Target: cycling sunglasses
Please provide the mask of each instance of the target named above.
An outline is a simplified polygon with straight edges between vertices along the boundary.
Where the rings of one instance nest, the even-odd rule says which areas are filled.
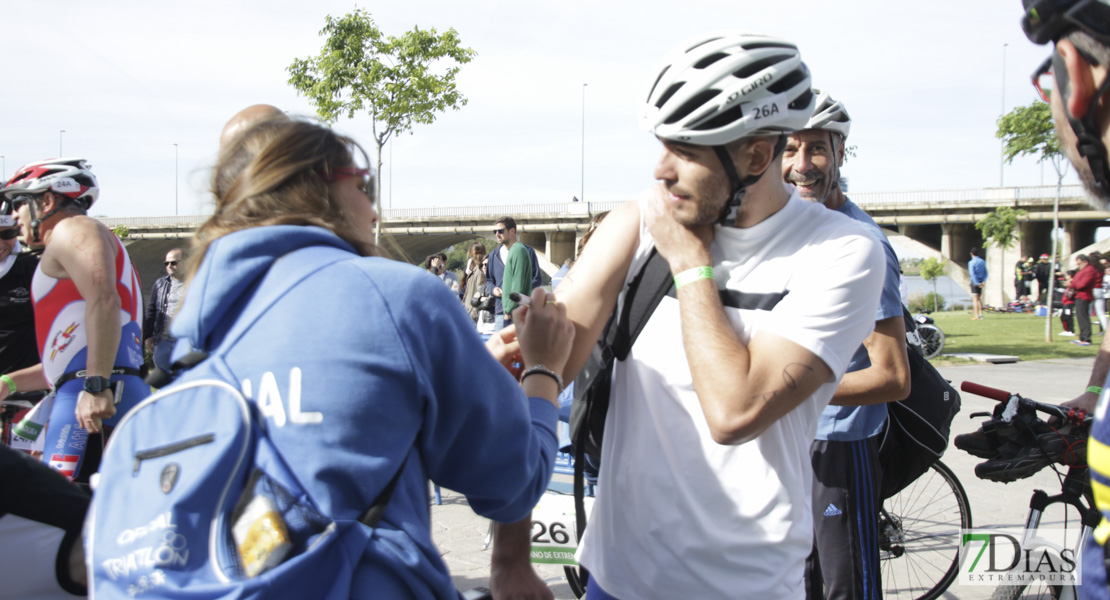
[[[1052,57],[1050,56],[1044,60],[1032,76],[1032,82],[1041,99],[1046,102],[1051,102],[1050,98],[1054,85],[1054,74],[1052,66]]]
[[[10,229],[0,230],[0,240],[9,240],[14,239],[19,236],[20,232],[18,228],[12,228]]]
[[[37,197],[35,195],[27,194],[19,194],[6,198],[4,202],[4,214],[10,214],[10,213],[18,210],[22,205],[32,201]]]

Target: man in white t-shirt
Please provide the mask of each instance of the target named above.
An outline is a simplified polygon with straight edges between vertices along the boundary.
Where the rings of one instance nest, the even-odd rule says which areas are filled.
[[[802,199],[781,178],[781,154],[788,132],[804,127],[815,107],[809,73],[793,43],[763,36],[720,32],[688,41],[671,52],[656,72],[640,120],[664,145],[653,175],[660,181],[647,196],[616,209],[606,218],[557,292],[578,330],[564,377],[568,381],[585,362],[627,284],[655,248],[669,264],[677,288],[653,312],[626,360],[615,363],[597,496],[578,559],[590,572],[588,598],[804,598],[803,571],[812,543],[810,446],[820,414],[834,393],[853,353],[872,329],[885,266],[879,245],[857,222]],[[510,548],[528,533],[527,522],[497,527],[497,542]],[[505,590],[525,579],[510,580],[495,548],[491,587]]]

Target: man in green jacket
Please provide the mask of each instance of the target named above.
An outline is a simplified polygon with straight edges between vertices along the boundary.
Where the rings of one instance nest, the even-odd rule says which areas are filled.
[[[531,257],[524,244],[506,239],[505,244],[508,248],[508,256],[505,265],[502,288],[502,301],[506,322],[510,321],[512,312],[518,305],[510,299],[510,294],[514,292],[527,296],[531,294],[533,273]]]

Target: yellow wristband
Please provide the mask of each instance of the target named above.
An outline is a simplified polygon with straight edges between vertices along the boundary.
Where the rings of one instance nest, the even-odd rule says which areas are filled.
[[[677,290],[691,283],[704,279],[714,279],[713,267],[708,266],[704,266],[694,268],[681,272],[674,276],[675,288]]]
[[[1093,386],[1088,386],[1086,390],[1088,392],[1097,394],[1101,394],[1103,388],[1100,386],[1091,385]]]
[[[17,387],[13,379],[9,375],[5,374],[6,375],[0,375],[0,381],[8,385],[10,395],[16,393]]]

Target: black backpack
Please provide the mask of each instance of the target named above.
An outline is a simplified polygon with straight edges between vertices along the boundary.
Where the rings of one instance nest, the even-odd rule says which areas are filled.
[[[880,436],[879,459],[882,470],[881,494],[883,499],[889,498],[906,487],[927,471],[932,464],[942,456],[948,444],[952,421],[962,405],[959,393],[929,362],[913,344],[907,344],[911,381],[911,390],[908,397],[902,401],[888,403],[888,419]],[[907,310],[903,306],[907,332],[917,329]]]

